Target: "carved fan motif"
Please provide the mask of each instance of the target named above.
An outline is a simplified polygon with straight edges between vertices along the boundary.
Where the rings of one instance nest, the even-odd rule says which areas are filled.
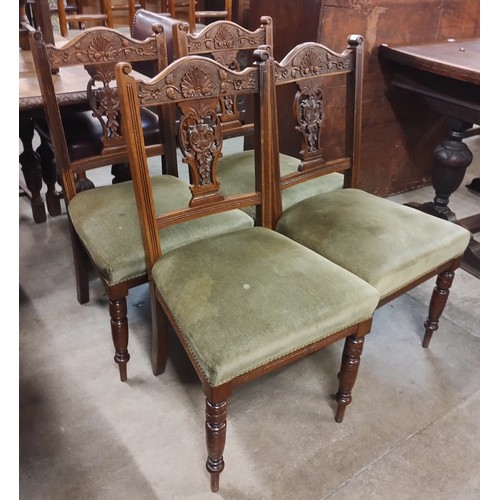
[[[219,29],[214,38],[214,46],[219,49],[232,49],[237,45],[236,42],[239,39],[227,27],[223,27]]]
[[[296,64],[300,69],[300,75],[306,77],[311,75],[315,75],[320,74],[324,64],[319,55],[315,52],[311,50],[307,52],[303,58]]]
[[[104,60],[112,61],[116,60],[117,54],[118,52],[116,48],[111,42],[110,40],[103,36],[99,36],[89,45],[88,52],[89,59],[93,61],[100,62]]]
[[[184,76],[181,82],[181,91],[183,96],[192,98],[195,97],[211,96],[214,91],[214,85],[207,73],[198,67],[195,67],[187,72]]]

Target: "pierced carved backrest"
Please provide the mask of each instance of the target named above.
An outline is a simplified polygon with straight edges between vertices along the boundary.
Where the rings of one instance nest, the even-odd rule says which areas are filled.
[[[174,50],[177,57],[182,57],[188,55],[203,55],[212,58],[221,64],[232,70],[239,71],[253,64],[253,53],[260,45],[268,45],[272,52],[273,38],[272,18],[263,16],[259,27],[254,31],[250,31],[231,21],[216,21],[210,24],[198,33],[191,32],[188,23],[182,23],[176,26],[173,31],[174,41]],[[242,99],[238,100],[232,95],[226,95],[221,98],[219,105],[219,114],[223,124],[224,132],[227,134],[238,135],[252,132],[252,123],[244,125],[244,107],[250,105]]]
[[[334,172],[344,172],[344,187],[356,185],[358,172],[359,156],[359,140],[361,125],[362,73],[363,69],[363,38],[358,35],[351,35],[348,40],[348,47],[340,54],[318,43],[312,42],[303,43],[290,51],[281,62],[274,62],[274,69],[276,86],[293,85],[296,89],[293,101],[293,113],[296,123],[295,128],[301,136],[301,148],[298,156],[301,161],[298,171],[281,177],[281,188],[285,189],[304,181]]]
[[[143,41],[134,40],[117,31],[107,28],[92,28],[84,31],[61,47],[44,43],[41,33],[35,31],[29,39],[53,145],[55,158],[62,180],[65,195],[68,201],[77,193],[75,175],[80,176],[87,170],[119,162],[127,162],[127,150],[121,130],[121,115],[116,85],[115,67],[118,62],[154,61],[159,71],[167,65],[165,45],[162,29],[158,28],[156,35]],[[66,79],[76,79],[81,86],[82,102],[90,108],[93,117],[100,122],[102,130],[101,142],[102,147],[99,155],[76,160],[72,159],[69,152],[61,113],[65,103],[65,95],[57,95],[53,84],[55,78]],[[65,68],[81,68],[81,72],[64,73]]]
[[[137,80],[130,75],[131,66],[123,64],[119,66],[118,81],[120,100],[124,116],[124,130],[129,150],[130,162],[136,197],[139,208],[142,234],[146,249],[148,270],[161,254],[158,233],[160,229],[188,220],[242,207],[256,205],[261,207],[261,222],[269,227],[271,220],[268,210],[271,195],[269,177],[265,171],[271,163],[272,141],[263,139],[272,135],[266,127],[270,120],[261,119],[256,125],[256,133],[260,138],[259,152],[255,156],[256,182],[255,190],[239,195],[224,197],[221,193],[217,173],[217,163],[221,155],[223,141],[222,122],[218,112],[218,100],[228,94],[236,96],[257,95],[260,103],[265,103],[270,94],[264,94],[258,66],[247,68],[240,72],[232,71],[214,60],[200,56],[187,56],[177,60],[147,83]],[[188,206],[173,213],[156,214],[152,195],[143,136],[140,126],[140,107],[153,105],[168,106],[173,104],[177,106],[180,116],[178,131],[178,141],[184,162],[188,165],[191,182],[191,199]],[[268,65],[267,78],[272,79],[267,52],[263,49],[259,55],[262,65]],[[269,106],[261,105],[256,111],[257,117],[268,112]]]

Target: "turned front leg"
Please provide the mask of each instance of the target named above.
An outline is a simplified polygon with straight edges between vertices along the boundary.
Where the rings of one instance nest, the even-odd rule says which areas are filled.
[[[120,380],[124,382],[127,381],[127,363],[130,358],[128,351],[128,331],[127,308],[126,298],[125,297],[115,300],[109,299],[109,307],[112,336],[115,349],[114,361],[119,365]]]
[[[341,368],[338,376],[339,380],[339,389],[335,397],[337,404],[337,411],[334,419],[340,424],[343,420],[344,414],[347,406],[351,403],[352,399],[351,392],[356,380],[364,344],[364,337],[357,338],[352,336],[346,338],[343,352]]]
[[[455,275],[455,271],[447,270],[438,275],[435,288],[434,288],[430,304],[428,317],[424,324],[425,328],[425,334],[422,346],[427,349],[433,334],[438,328],[439,319],[445,307],[449,294],[449,290],[452,284]]]
[[[227,407],[227,401],[213,402],[206,398],[206,440],[208,456],[206,463],[206,467],[211,476],[211,490],[216,493],[219,488],[219,477],[224,468],[223,452],[225,447],[226,431]]]

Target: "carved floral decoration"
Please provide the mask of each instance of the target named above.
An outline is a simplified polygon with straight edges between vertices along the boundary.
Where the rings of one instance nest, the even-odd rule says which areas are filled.
[[[116,87],[109,86],[115,79],[115,74],[113,66],[97,67],[88,68],[93,76],[87,85],[87,93],[90,107],[93,111],[93,115],[99,120],[103,128],[103,139],[120,138],[119,125],[119,119],[120,115],[119,106],[119,100]],[[96,85],[99,82],[101,86]]]
[[[48,52],[53,64],[62,65],[75,61],[82,63],[92,63],[99,64],[105,62],[115,63],[130,57],[132,53],[142,56],[148,56],[155,57],[156,49],[154,42],[149,42],[146,44],[139,42],[136,44],[118,35],[114,36],[110,35],[99,34],[88,44],[85,38],[78,41],[66,49],[61,50],[54,48]]]
[[[309,154],[320,150],[320,132],[324,117],[324,97],[321,88],[317,85],[313,85],[305,84],[302,90],[297,94],[296,101],[296,113],[298,125],[296,127],[303,135],[305,143],[305,148]]]

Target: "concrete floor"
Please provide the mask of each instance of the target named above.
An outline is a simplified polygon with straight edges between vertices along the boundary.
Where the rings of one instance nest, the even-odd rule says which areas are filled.
[[[226,462],[219,493],[211,493],[205,468],[204,399],[200,384],[176,340],[172,339],[172,351],[165,374],[154,378],[150,364],[148,287],[135,288],[129,296],[130,355],[128,383],[121,383],[114,361],[106,297],[98,279],[92,281],[90,303],[81,307],[76,300],[70,241],[65,216],[50,218],[46,224],[34,224],[27,200],[19,199],[19,413],[19,495],[22,500],[109,500],[202,499],[353,500],[364,499],[403,500],[468,500],[480,498],[480,373],[479,308],[480,280],[459,269],[440,326],[428,350],[420,346],[433,281],[428,282],[378,310],[364,349],[358,379],[343,424],[337,424],[332,418],[342,342],[238,389],[229,402]],[[459,218],[479,212],[479,197],[463,186],[453,195],[450,205]],[[431,187],[393,197],[397,202],[430,200],[434,196]],[[476,160],[469,169],[464,184],[479,173],[479,139],[470,140]]]

